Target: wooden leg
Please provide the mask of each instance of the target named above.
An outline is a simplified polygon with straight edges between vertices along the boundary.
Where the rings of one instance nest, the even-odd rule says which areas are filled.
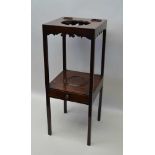
[[[91,129],[92,115],[92,107],[93,106],[89,105],[88,112],[88,130],[87,141],[87,145],[90,146],[91,144]]]
[[[99,100],[98,113],[98,121],[102,120],[101,119],[101,115],[102,101],[102,94],[103,88],[101,88],[99,96]]]
[[[66,35],[63,35],[62,40],[62,44],[63,46],[62,45],[63,53],[63,71],[66,71]],[[67,100],[64,100],[64,113],[67,113]],[[66,76],[66,72],[64,72],[64,79],[67,80]]]
[[[90,74],[89,89],[89,103],[88,107],[89,105],[88,110],[88,130],[87,141],[87,145],[89,145],[90,147],[91,143],[91,130],[92,114],[92,97],[93,85],[94,69],[95,52],[95,38],[94,38],[92,39],[91,40],[91,49],[90,64]]]
[[[106,37],[106,30],[107,29],[103,30],[103,34],[102,45],[102,49],[101,64],[101,76],[104,77],[104,71],[105,57],[105,51]],[[102,94],[103,88],[101,88],[99,96],[99,100],[98,113],[98,121],[102,120],[101,119],[101,115],[102,101]]]
[[[50,103],[50,99],[47,95],[46,97],[46,101],[47,113],[47,119],[48,131],[48,135],[52,135],[51,122],[51,110]]]
[[[49,89],[49,73],[48,58],[48,42],[47,33],[46,35],[45,31],[43,27],[43,47],[44,59],[44,63],[45,79],[46,95],[46,101],[47,115],[47,119],[48,131],[48,135],[52,135],[51,122],[51,112],[50,103],[50,99],[48,95],[47,94],[47,93]]]
[[[67,100],[64,100],[64,113],[67,113]]]

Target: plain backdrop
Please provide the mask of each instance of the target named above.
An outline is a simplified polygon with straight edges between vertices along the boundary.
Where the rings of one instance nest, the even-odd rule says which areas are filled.
[[[136,0],[123,0],[124,17],[123,28],[124,39],[123,70],[124,87],[123,96],[123,126],[124,130],[123,135],[123,155],[135,155],[139,154],[144,155],[155,155],[154,143],[155,137],[155,125],[154,121],[155,115],[155,97],[154,99],[155,77],[154,67],[155,49],[154,43],[155,25],[154,16],[155,12],[154,5],[155,2],[151,0],[147,1]],[[1,124],[0,129],[0,154],[5,155],[30,155],[30,143],[30,116],[30,65],[30,32],[31,34],[30,25],[30,1],[18,0],[10,1],[8,6],[8,1],[2,1],[0,7],[1,27],[0,32],[1,47],[0,68],[1,72],[0,81],[1,106],[0,111],[0,120]],[[96,106],[93,107],[93,137],[92,141],[93,145],[90,147],[86,147],[86,132],[79,130],[81,126],[85,125],[84,129],[87,130],[87,117],[83,117],[87,112],[85,106],[77,104],[72,104],[72,110],[69,103],[69,113],[66,115],[63,114],[63,106],[59,100],[52,100],[53,124],[53,134],[51,137],[47,135],[45,99],[43,87],[43,76],[38,77],[34,69],[40,68],[40,73],[43,69],[42,64],[38,67],[39,63],[34,67],[35,63],[32,63],[33,71],[32,108],[32,155],[48,155],[77,154],[117,155],[122,155],[122,151],[120,151],[122,144],[120,140],[122,131],[121,132],[122,125],[118,123],[120,114],[116,116],[117,110],[107,114],[108,109],[104,105],[113,105],[112,102],[107,104],[104,99],[108,97],[104,94],[103,103],[102,120],[98,123],[96,120]],[[116,0],[110,3],[103,0],[98,3],[94,2],[95,12],[86,5],[81,7],[78,2],[72,1],[69,5],[66,0],[63,3],[67,2],[71,9],[75,2],[82,8],[79,10],[86,13],[82,15],[87,17],[88,12],[92,15],[98,12],[103,16],[113,11]],[[39,12],[43,8],[42,14],[44,15],[47,10],[51,16],[56,13],[52,4],[57,2],[51,2],[49,3],[45,0],[41,8],[39,1],[33,4],[32,16],[34,17],[34,10],[36,15],[32,24],[33,26],[41,16]],[[34,62],[40,56],[39,62],[42,63],[41,52],[39,48],[38,52],[32,50],[33,55],[32,60]],[[33,33],[37,27],[38,37],[40,34],[40,25],[32,28]],[[35,81],[39,81],[40,89],[36,89],[34,74],[37,77]],[[74,14],[76,10],[69,9],[67,15]],[[110,33],[114,36],[116,32],[111,29]],[[108,8],[106,13],[103,8]],[[67,132],[68,127],[73,127]],[[32,42],[34,47],[34,36]],[[60,6],[56,4],[56,9]],[[42,18],[43,22],[47,20]],[[42,42],[35,43],[39,45]],[[40,38],[35,37],[40,41]],[[89,1],[88,3],[94,3]],[[57,120],[55,116],[58,116]]]
[[[123,86],[122,82],[123,78],[123,53],[122,10],[122,0],[97,0],[93,1],[87,0],[43,0],[45,1],[37,0],[32,0],[32,76],[32,155],[65,154],[91,154],[122,155],[122,112],[123,106],[122,102],[123,98]],[[46,111],[45,96],[44,71],[42,37],[42,24],[63,16],[71,17],[97,18],[107,19],[107,38],[105,58],[105,70],[104,81],[103,98],[102,119],[101,123],[96,121],[97,116],[98,96],[93,107],[92,144],[93,148],[91,149],[86,147],[87,127],[87,106],[80,105],[75,103],[68,102],[68,111],[67,115],[63,115],[63,102],[60,100],[51,99],[52,120],[53,128],[53,134],[51,137],[47,135]],[[67,37],[67,68],[71,70],[83,71],[84,72],[89,72],[90,56],[90,40],[83,38],[82,39],[77,37],[73,38]],[[48,35],[49,53],[49,57],[50,79],[52,80],[62,69],[62,39],[60,35],[52,36],[54,35]],[[95,64],[95,73],[100,73],[102,42],[102,35],[96,39]]]
[[[123,77],[123,31],[122,19],[123,17],[122,12],[123,4],[122,0],[64,0],[32,0],[32,93],[45,94],[44,77],[43,55],[42,38],[42,24],[60,17],[66,16],[107,19],[107,38],[105,60],[105,69],[103,97],[103,104],[108,107],[122,110],[123,87],[122,83]],[[89,72],[90,50],[90,40],[83,38],[82,39],[77,37],[73,38],[67,37],[67,68],[74,70]],[[59,35],[55,36],[51,35],[47,38],[49,38],[49,52],[50,74],[50,79],[54,78],[62,69],[62,39]],[[96,73],[100,73],[101,53],[102,38],[100,35],[96,40],[95,70]]]

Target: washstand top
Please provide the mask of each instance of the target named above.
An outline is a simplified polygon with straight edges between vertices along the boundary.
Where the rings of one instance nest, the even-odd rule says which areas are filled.
[[[47,23],[43,24],[43,32],[47,34],[57,34],[61,33],[61,35],[67,35],[67,34],[72,37],[74,37],[76,35],[81,37],[85,37],[89,39],[96,38],[105,28],[106,30],[107,20],[103,19],[88,19],[84,18],[70,17],[62,17],[57,19],[56,19]]]

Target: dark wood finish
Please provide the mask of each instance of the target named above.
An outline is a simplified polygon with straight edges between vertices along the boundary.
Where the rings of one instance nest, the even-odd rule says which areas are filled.
[[[67,113],[67,100],[64,100],[64,113]]]
[[[66,35],[63,35],[62,38],[63,38],[62,40],[63,42],[62,41],[63,47],[63,71],[66,71]],[[64,103],[64,113],[67,113],[67,101],[65,98]],[[65,80],[64,78],[65,82],[66,80],[66,76],[64,75]]]
[[[105,58],[105,52],[106,38],[106,30],[103,30],[103,34],[102,45],[102,54],[101,67],[101,75],[103,78],[104,74],[104,70]]]
[[[105,51],[106,37],[106,30],[103,30],[102,46],[102,52],[101,67],[101,74],[102,78],[104,75],[104,71],[105,57]],[[102,103],[102,98],[103,88],[101,88],[99,96],[99,100],[98,113],[98,121],[102,120],[101,119],[101,115]]]
[[[66,70],[66,35],[65,35],[61,38],[63,38],[63,70]]]
[[[48,135],[52,135],[52,131],[51,120],[51,110],[50,103],[50,99],[46,94],[46,101],[47,113],[47,117],[48,131]]]
[[[92,99],[93,93],[93,84],[95,83],[94,76],[94,66],[95,54],[94,56],[95,50],[95,39],[92,39],[91,42],[91,49],[90,64],[90,82],[89,87],[90,85],[89,90],[89,100],[88,115],[88,130],[87,141],[87,145],[91,145],[91,130],[92,114],[92,107],[93,97]]]
[[[101,119],[101,115],[102,101],[102,94],[103,88],[101,88],[99,95],[99,100],[98,113],[98,121],[102,120]]]
[[[55,79],[50,82],[50,88],[48,92],[48,96],[55,98],[62,99],[63,101],[66,97],[67,94],[68,96],[68,101],[77,102],[84,104],[89,104],[89,78],[90,74],[89,73],[85,73],[74,71],[67,70],[60,73]],[[93,100],[94,100],[97,94],[96,90],[97,91],[101,89],[100,88],[102,87],[102,82],[103,80],[101,76],[99,75],[94,75],[93,94],[92,96]],[[64,80],[65,79],[70,79],[71,77],[80,77],[82,81],[77,81],[77,78],[75,78],[75,82],[73,79],[73,83],[74,82],[79,84],[81,82],[82,85],[77,85],[78,86],[71,85]],[[64,73],[66,76],[66,78],[63,77]]]
[[[95,38],[106,28],[107,22],[106,20],[99,19],[93,20],[95,19],[76,18],[75,17],[69,18],[61,17],[61,18],[54,20],[45,24],[43,24],[44,29],[45,29],[47,34],[57,34],[61,33],[63,35],[69,34],[67,35],[74,37],[76,35],[81,37],[85,37],[89,39]],[[71,24],[69,25],[63,24],[64,21],[80,21],[87,22],[90,24],[84,25],[76,25],[78,24],[72,25]]]
[[[44,29],[43,32],[43,42],[44,58],[44,66],[45,76],[45,80],[46,96],[46,100],[47,116],[48,130],[48,134],[50,135],[52,134],[51,121],[51,112],[50,103],[50,99],[48,95],[49,85],[49,73],[48,58],[48,47],[47,36],[44,32]]]
[[[90,19],[70,17],[62,17],[60,18],[42,25],[43,31],[43,41],[44,57],[45,77],[46,99],[47,114],[48,130],[48,134],[50,135],[52,134],[51,123],[51,118],[50,97],[64,100],[64,113],[67,113],[67,101],[77,102],[83,104],[88,105],[88,126],[87,145],[91,145],[91,135],[92,113],[92,105],[94,100],[99,92],[98,122],[101,118],[102,97],[103,85],[104,69],[105,49],[106,33],[106,29],[107,21],[100,19]],[[91,40],[90,68],[90,72],[86,73],[68,70],[66,66],[66,35],[69,35],[70,38],[76,36],[85,37]],[[57,34],[61,34],[62,38],[63,62],[63,71],[58,75],[49,83],[49,77],[48,54],[48,49],[47,36],[51,34],[55,35]],[[98,35],[102,33],[103,32],[102,52],[101,61],[101,75],[94,74],[95,47],[95,39]]]

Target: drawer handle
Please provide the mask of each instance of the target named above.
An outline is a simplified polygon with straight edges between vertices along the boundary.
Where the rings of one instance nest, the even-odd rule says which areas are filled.
[[[67,100],[69,99],[69,95],[67,93],[65,96],[66,101]]]

